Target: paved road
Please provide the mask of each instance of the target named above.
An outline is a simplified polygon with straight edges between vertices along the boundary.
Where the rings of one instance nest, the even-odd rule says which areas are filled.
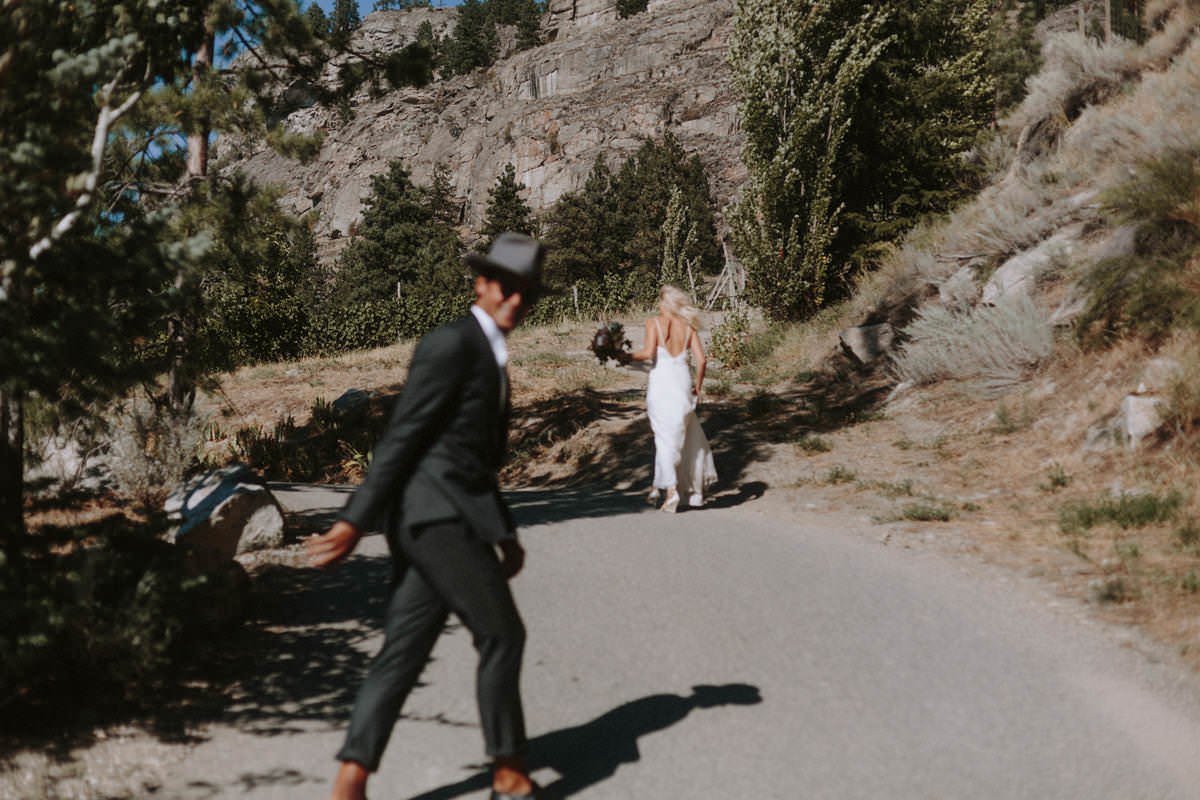
[[[670,516],[649,510],[629,496],[525,492],[511,495],[531,558],[514,585],[530,631],[524,683],[536,776],[559,797],[655,800],[801,798],[1155,800],[1200,797],[1200,702],[1195,681],[1119,642],[1110,628],[1085,624],[1032,587],[983,568],[882,544],[869,522],[823,514],[783,523],[755,510],[755,501]],[[277,573],[259,673],[244,688],[246,699],[211,727],[156,797],[320,798],[325,795],[349,700],[371,651],[387,573],[384,543],[373,535],[340,571],[323,575],[300,569]],[[374,800],[487,797],[472,688],[473,654],[465,631],[455,627],[440,640],[433,662],[398,726],[371,793]],[[318,517],[342,497],[284,491],[280,497]]]

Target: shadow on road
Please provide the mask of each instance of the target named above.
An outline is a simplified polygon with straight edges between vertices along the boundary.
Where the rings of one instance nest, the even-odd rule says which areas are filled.
[[[752,685],[736,683],[721,685],[694,685],[691,695],[655,694],[626,703],[592,720],[577,726],[558,730],[532,739],[529,746],[529,768],[534,772],[546,768],[554,770],[561,777],[544,787],[544,796],[553,800],[569,797],[611,777],[622,764],[640,761],[638,742],[641,737],[670,727],[680,722],[694,710],[727,705],[751,705],[763,702],[759,689]],[[416,796],[411,800],[446,800],[490,788],[490,771],[485,767],[464,780]]]

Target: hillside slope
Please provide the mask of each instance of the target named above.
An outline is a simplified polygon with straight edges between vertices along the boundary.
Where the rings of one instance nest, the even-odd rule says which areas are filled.
[[[705,164],[718,208],[725,203],[746,175],[738,157],[741,144],[730,72],[725,57],[732,20],[732,0],[655,0],[646,11],[623,20],[617,18],[615,0],[580,2],[552,1],[545,17],[544,45],[504,57],[493,67],[419,88],[401,88],[373,98],[367,91],[352,99],[354,118],[344,122],[336,109],[312,105],[293,110],[284,122],[289,131],[325,133],[320,154],[307,165],[286,159],[259,142],[230,153],[224,164],[240,169],[260,183],[282,185],[284,206],[293,213],[317,215],[315,230],[325,255],[336,251],[340,238],[352,232],[374,175],[384,172],[390,160],[402,158],[418,183],[427,183],[435,163],[446,165],[454,192],[465,207],[464,225],[478,231],[491,187],[507,162],[515,165],[517,179],[527,187],[526,200],[535,212],[552,204],[563,194],[579,187],[599,155],[614,164],[633,153],[645,138],[659,137],[669,128],[688,151],[697,153]],[[449,27],[453,10],[421,9],[368,15],[355,43],[366,50],[396,48],[413,39],[417,24],[429,18],[439,32]]]

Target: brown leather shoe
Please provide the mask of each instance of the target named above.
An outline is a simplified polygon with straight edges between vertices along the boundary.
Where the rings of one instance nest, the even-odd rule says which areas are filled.
[[[541,787],[535,782],[533,782],[531,792],[527,794],[519,794],[502,793],[493,789],[489,796],[489,800],[538,800],[542,798]]]

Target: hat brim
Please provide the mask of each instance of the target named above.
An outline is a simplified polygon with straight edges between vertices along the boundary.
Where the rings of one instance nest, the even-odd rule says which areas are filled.
[[[534,290],[541,297],[557,293],[551,291],[538,280],[533,280],[489,259],[484,253],[470,252],[463,256],[463,260],[478,274],[490,277],[500,277],[512,280],[519,284],[524,288]]]

